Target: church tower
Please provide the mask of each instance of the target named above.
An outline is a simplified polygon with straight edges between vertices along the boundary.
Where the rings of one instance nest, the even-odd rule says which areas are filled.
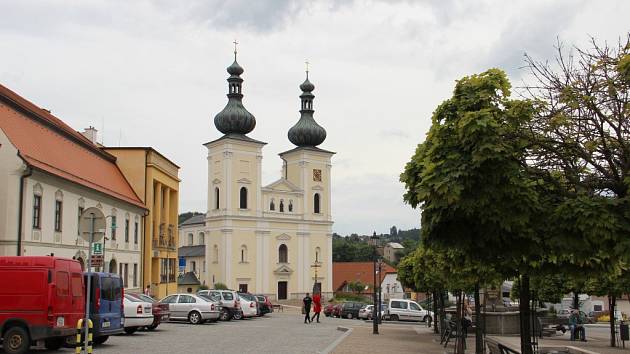
[[[301,226],[303,234],[312,236],[304,239],[310,244],[303,246],[309,250],[324,250],[319,254],[307,254],[303,259],[305,263],[302,267],[309,268],[309,259],[319,263],[325,260],[330,264],[321,264],[322,269],[327,272],[320,274],[324,289],[332,289],[332,224],[331,201],[331,158],[335,153],[316,147],[324,142],[326,135],[326,130],[315,121],[313,105],[315,87],[309,80],[307,68],[305,81],[299,86],[302,91],[300,98],[301,102],[300,117],[298,121],[288,132],[288,138],[297,148],[281,153],[280,156],[284,161],[283,173],[285,178],[303,191],[300,208],[304,222]],[[306,283],[301,286],[307,287]],[[310,279],[305,279],[307,283]]]
[[[253,266],[239,267],[240,273],[231,265],[238,260],[248,263],[241,258],[241,249],[249,247],[249,252],[255,252],[246,235],[234,231],[233,219],[237,218],[245,219],[258,217],[262,215],[261,194],[261,176],[262,148],[266,143],[251,138],[247,136],[256,126],[256,119],[243,105],[242,80],[243,69],[237,62],[235,49],[234,61],[227,69],[228,75],[228,101],[224,109],[215,116],[214,121],[215,127],[224,134],[221,138],[204,144],[208,150],[208,210],[206,216],[206,223],[209,235],[206,249],[208,276],[212,283],[222,282],[230,287],[237,286],[231,280],[236,277],[246,279],[251,278],[247,275],[254,271]],[[256,222],[241,226],[256,228]]]

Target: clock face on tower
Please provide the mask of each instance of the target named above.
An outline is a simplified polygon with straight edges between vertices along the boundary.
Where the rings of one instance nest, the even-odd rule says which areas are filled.
[[[321,170],[319,169],[314,169],[313,172],[313,181],[320,182],[322,181],[321,176]]]

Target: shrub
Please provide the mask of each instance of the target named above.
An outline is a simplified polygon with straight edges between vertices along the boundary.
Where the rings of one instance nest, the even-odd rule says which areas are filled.
[[[214,284],[214,289],[217,290],[228,290],[227,286],[224,283],[218,282]]]
[[[603,315],[602,315],[597,318],[597,322],[609,322],[610,320],[610,316],[607,314]]]
[[[208,290],[209,288],[208,286],[204,284],[205,285],[200,285],[198,289],[199,290]]]

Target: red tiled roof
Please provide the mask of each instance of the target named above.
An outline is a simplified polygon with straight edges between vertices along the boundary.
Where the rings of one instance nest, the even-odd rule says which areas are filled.
[[[115,163],[115,157],[103,151],[89,140],[56,117],[32,103],[0,84],[0,127],[14,146],[18,149],[19,154],[28,165],[37,169],[106,194],[119,200],[144,208],[144,205],[135,193]]]
[[[333,262],[333,290],[336,291],[340,290],[347,282],[355,281],[359,281],[364,284],[369,285],[371,290],[374,280],[374,267],[373,262]],[[383,262],[382,269],[383,274],[394,272],[396,272],[395,268]],[[384,275],[381,275],[381,279],[383,279]]]

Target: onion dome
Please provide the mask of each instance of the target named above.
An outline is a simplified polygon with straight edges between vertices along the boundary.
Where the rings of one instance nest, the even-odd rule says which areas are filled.
[[[231,75],[227,78],[229,90],[227,95],[228,101],[224,109],[214,117],[214,124],[219,131],[225,134],[240,134],[244,135],[250,132],[255,128],[256,122],[255,117],[243,106],[242,102],[243,94],[241,93],[243,80],[240,76],[245,70],[236,62],[236,49],[234,62],[227,68],[227,72]]]
[[[299,147],[314,147],[323,143],[326,137],[326,132],[324,128],[317,124],[313,117],[314,112],[313,107],[313,100],[315,96],[312,93],[315,87],[308,79],[308,69],[306,72],[306,80],[300,85],[300,89],[304,92],[300,95],[301,101],[301,115],[298,121],[288,132],[288,138],[293,144]]]

